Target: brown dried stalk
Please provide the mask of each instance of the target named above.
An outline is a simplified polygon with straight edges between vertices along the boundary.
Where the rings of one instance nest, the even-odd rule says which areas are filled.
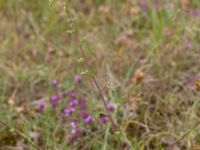
[[[107,112],[109,118],[112,123],[112,126],[114,130],[117,128],[118,128],[118,124],[117,123],[113,118],[110,112],[107,107],[107,104],[106,99],[102,90],[99,85],[97,80],[96,79],[94,75],[93,74],[91,78],[99,93],[101,97],[101,99]],[[85,59],[86,58],[84,53],[82,45],[80,45],[80,49],[82,54],[82,57]],[[88,67],[87,63],[85,63],[86,66],[89,71],[89,65]]]

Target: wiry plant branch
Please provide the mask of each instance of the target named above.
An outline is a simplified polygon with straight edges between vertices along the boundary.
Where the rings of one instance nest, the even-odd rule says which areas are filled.
[[[103,93],[103,92],[100,87],[97,80],[96,79],[94,75],[92,75],[91,78],[99,93],[101,97],[101,99],[107,112],[109,118],[112,123],[113,130],[114,128],[115,130],[118,126],[117,122],[114,120],[111,114],[108,109],[106,99]],[[82,45],[80,45],[80,49],[82,54],[82,57],[85,59],[86,58],[84,53]],[[87,63],[85,62],[84,62],[88,70],[89,70],[89,67]]]

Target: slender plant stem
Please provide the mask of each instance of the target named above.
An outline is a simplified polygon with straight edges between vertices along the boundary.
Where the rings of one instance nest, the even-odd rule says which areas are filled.
[[[119,133],[122,133],[123,138],[122,142],[126,143],[126,144],[128,148],[128,149],[133,150],[133,148],[131,144],[131,143],[126,136],[125,132],[124,134],[122,130],[115,120],[112,116],[107,106],[107,101],[102,90],[99,85],[98,81],[96,80],[95,75],[92,75],[91,78],[99,93],[101,97],[101,99],[105,108],[107,112],[107,114],[112,124],[112,128],[111,129],[115,132],[117,130],[121,132]],[[84,53],[82,45],[80,43],[80,48],[82,55],[83,59],[85,59],[86,58]],[[85,66],[86,64],[86,69],[89,70],[90,68],[86,62],[84,61]]]
[[[115,120],[114,120],[107,107],[107,103],[102,91],[95,77],[96,76],[92,76],[92,79],[100,94],[105,108],[108,114],[114,128],[116,128],[118,126]]]
[[[106,99],[103,92],[98,83],[94,75],[93,74],[91,78],[99,93],[101,97],[101,99],[107,112],[109,118],[112,123],[112,125],[114,129],[118,128],[118,125],[116,121],[114,120],[107,107],[107,104]],[[84,53],[82,45],[80,45],[80,49],[83,57],[85,59],[86,58]],[[89,70],[89,67],[86,62],[84,62],[88,70]]]

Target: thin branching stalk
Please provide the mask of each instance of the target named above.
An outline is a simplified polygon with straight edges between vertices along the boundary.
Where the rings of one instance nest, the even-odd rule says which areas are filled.
[[[112,116],[109,110],[108,111],[107,103],[106,99],[102,90],[99,85],[98,81],[96,80],[95,75],[92,75],[91,78],[99,93],[101,97],[101,99],[105,108],[107,112],[107,114],[112,124],[112,130],[114,131],[118,130],[122,135],[123,136],[123,140],[122,140],[125,144],[126,142],[127,147],[131,150],[133,150],[133,148],[130,141],[128,139],[125,134],[120,127]],[[82,54],[83,59],[85,59],[86,58],[84,53],[82,45],[80,45],[80,49]],[[90,68],[86,62],[84,62],[87,68],[85,69],[89,70]]]
[[[112,116],[109,110],[108,109],[106,99],[102,90],[99,85],[97,79],[96,81],[95,75],[92,75],[91,78],[99,93],[101,97],[101,99],[107,112],[109,118],[112,123],[112,126],[114,130],[117,128],[118,128],[118,124],[117,123]],[[80,49],[82,54],[82,57],[85,59],[86,58],[84,53],[82,45],[80,45]],[[87,68],[85,68],[89,70],[90,69],[86,62],[84,62]]]

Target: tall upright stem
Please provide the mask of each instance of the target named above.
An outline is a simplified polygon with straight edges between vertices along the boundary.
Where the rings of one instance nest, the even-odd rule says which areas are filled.
[[[118,126],[117,122],[114,120],[109,110],[108,109],[106,99],[103,92],[98,83],[95,77],[95,75],[91,75],[93,76],[91,78],[99,93],[101,97],[101,99],[107,112],[107,114],[109,118],[112,123],[113,130],[114,128],[115,130]],[[83,57],[85,59],[86,58],[83,50],[82,45],[80,45],[80,49]],[[86,66],[89,71],[89,65],[88,67],[87,63],[85,63]]]

